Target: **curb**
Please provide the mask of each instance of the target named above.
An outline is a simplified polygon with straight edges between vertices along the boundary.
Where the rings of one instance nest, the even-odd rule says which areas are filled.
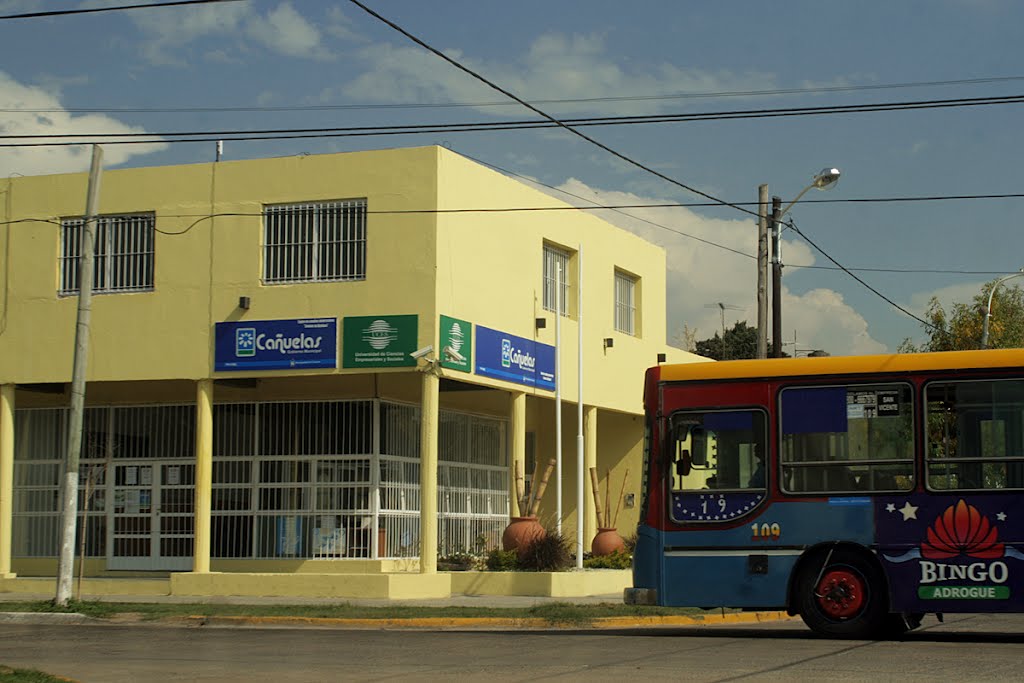
[[[540,618],[506,618],[496,617],[474,618],[375,618],[356,619],[300,617],[198,616],[183,617],[175,620],[186,625],[196,627],[327,627],[361,629],[446,629],[484,628],[575,629],[604,629],[673,626],[686,626],[761,623],[794,619],[784,611],[773,612],[752,612],[694,616],[608,617],[600,617],[582,622],[555,622]]]

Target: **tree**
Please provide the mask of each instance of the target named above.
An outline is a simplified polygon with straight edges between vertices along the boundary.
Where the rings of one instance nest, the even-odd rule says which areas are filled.
[[[974,296],[970,303],[954,302],[948,314],[935,296],[929,301],[924,320],[929,324],[923,328],[927,339],[918,346],[909,337],[901,343],[898,349],[900,353],[980,349],[986,308],[990,293],[997,280],[983,284],[980,293]],[[1001,285],[993,296],[989,325],[988,348],[1024,348],[1024,292],[1016,285],[1011,286]]]
[[[752,359],[757,357],[757,329],[749,326],[745,321],[737,321],[731,329],[726,329],[723,337],[717,333],[711,338],[695,342],[695,353],[716,360],[745,359]]]

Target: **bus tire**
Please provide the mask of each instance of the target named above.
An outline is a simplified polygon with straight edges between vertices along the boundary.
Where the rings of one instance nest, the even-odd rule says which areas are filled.
[[[891,624],[884,578],[878,567],[862,554],[848,548],[840,548],[828,555],[821,555],[804,566],[796,581],[796,608],[806,625],[817,633],[834,638],[873,639],[885,636],[890,629],[885,628]]]

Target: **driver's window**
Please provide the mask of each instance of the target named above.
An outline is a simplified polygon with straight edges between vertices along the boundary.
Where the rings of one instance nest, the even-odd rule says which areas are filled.
[[[673,491],[700,490],[741,490],[766,488],[766,469],[762,456],[766,452],[765,433],[765,418],[763,412],[750,410],[676,414],[672,419],[671,444],[670,451],[673,457],[671,478]]]

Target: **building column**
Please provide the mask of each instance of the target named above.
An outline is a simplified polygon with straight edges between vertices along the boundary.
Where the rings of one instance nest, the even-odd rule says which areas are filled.
[[[422,387],[420,445],[420,574],[433,574],[437,573],[438,543],[438,494],[437,490],[438,444],[439,378],[430,367],[422,372]]]
[[[526,394],[522,392],[511,392],[509,420],[511,436],[511,454],[510,501],[510,515],[514,517],[527,515],[529,510],[520,510],[518,496],[516,480],[516,472],[523,478],[527,475],[526,469]],[[533,482],[532,486],[536,486],[537,482]]]
[[[196,460],[195,481],[193,573],[210,573],[211,533],[213,437],[213,379],[205,379],[197,382],[196,427]]]
[[[14,430],[15,384],[5,384],[0,387],[0,578],[12,578],[16,576],[11,572],[13,508]]]
[[[589,542],[597,535],[597,518],[594,503],[595,498],[590,471],[597,466],[597,443],[598,411],[596,406],[584,406],[584,427],[585,445],[584,449],[585,485],[588,495],[584,495],[585,501],[584,534],[585,549],[589,548]]]

